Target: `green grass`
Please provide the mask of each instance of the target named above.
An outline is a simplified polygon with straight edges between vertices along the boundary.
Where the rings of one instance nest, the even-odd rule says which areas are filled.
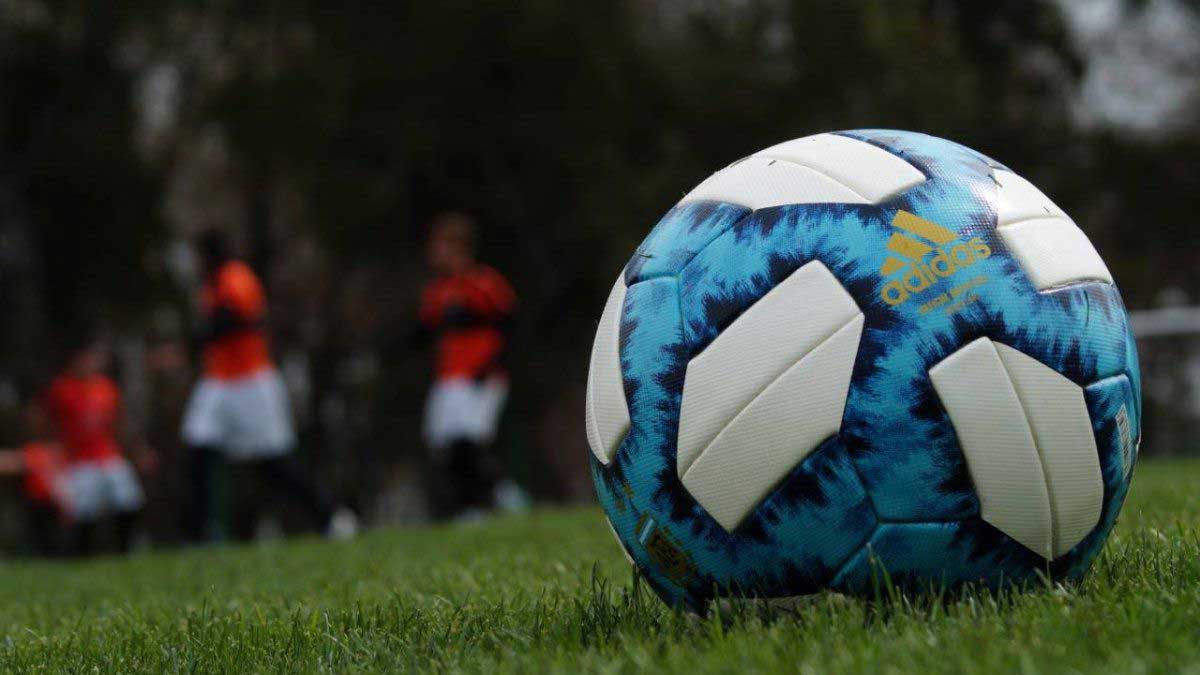
[[[634,672],[649,669],[678,672],[833,671],[880,672],[1150,672],[1200,670],[1200,461],[1143,462],[1118,529],[1088,579],[1077,588],[1046,588],[1020,594],[970,594],[950,602],[920,596],[875,603],[824,595],[795,611],[744,610],[700,620],[670,612],[645,590],[635,591],[622,557],[596,510],[547,511],[481,526],[375,532],[345,545],[311,540],[254,547],[159,553],[81,563],[10,563],[0,566],[0,670],[251,672],[442,669],[473,671]]]

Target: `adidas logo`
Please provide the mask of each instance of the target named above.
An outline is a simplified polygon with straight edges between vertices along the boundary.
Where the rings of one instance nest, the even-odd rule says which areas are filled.
[[[964,242],[953,232],[933,222],[900,209],[895,215],[891,224],[895,231],[886,245],[891,254],[878,271],[883,278],[892,278],[880,288],[880,296],[888,305],[897,306],[907,301],[911,296],[922,292],[941,279],[951,277],[961,270],[989,257],[993,253],[981,237],[974,237]]]

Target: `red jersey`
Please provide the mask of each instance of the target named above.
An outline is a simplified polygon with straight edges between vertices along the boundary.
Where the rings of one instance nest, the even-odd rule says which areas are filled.
[[[21,451],[24,468],[24,489],[27,500],[39,503],[51,503],[55,501],[54,484],[62,468],[63,458],[60,450],[55,444],[39,442],[31,442],[22,447]]]
[[[502,325],[515,310],[516,296],[510,285],[500,273],[485,265],[478,265],[460,274],[441,277],[429,283],[424,290],[420,310],[420,319],[425,328],[438,333],[436,349],[435,375],[437,379],[462,377],[477,378],[500,372],[498,361],[505,347],[505,340]]]
[[[238,379],[252,375],[270,367],[269,343],[264,329],[261,325],[266,313],[265,295],[261,283],[248,265],[239,261],[229,261],[206,281],[201,291],[200,307],[206,319],[211,320],[222,308],[251,327],[221,336],[208,343],[204,350],[205,376],[223,380]]]
[[[47,394],[47,407],[64,447],[68,462],[107,460],[121,455],[121,448],[117,437],[121,411],[120,391],[111,379],[102,375],[81,378],[63,374],[53,382]]]

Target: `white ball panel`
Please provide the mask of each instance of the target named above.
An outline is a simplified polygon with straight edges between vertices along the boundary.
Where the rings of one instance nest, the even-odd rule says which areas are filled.
[[[703,508],[727,530],[733,530],[780,481],[824,440],[837,433],[841,425],[851,376],[864,321],[859,313],[851,321],[804,356],[755,397],[717,436],[683,475],[682,483]]]
[[[1008,171],[997,170],[992,173],[998,187],[997,196],[997,225],[1001,226],[1029,219],[1053,216],[1067,216],[1064,212],[1036,187],[1021,176]]]
[[[627,290],[623,273],[618,278],[611,291],[602,314],[595,338],[590,363],[586,399],[585,423],[590,447],[598,460],[605,464],[609,462],[630,429],[630,417],[625,395],[619,355],[620,323],[623,305]]]
[[[782,143],[755,153],[757,157],[781,159],[814,169],[848,187],[868,202],[875,203],[917,185],[926,179],[923,173],[901,158],[881,148],[859,140],[834,134],[819,134]]]
[[[997,230],[1012,253],[1038,290],[1044,290],[1075,282],[1092,280],[1113,283],[1111,274],[1095,249],[1084,233],[1070,219],[1056,216],[1024,220],[1001,227]]]
[[[862,313],[854,301],[828,269],[815,260],[803,266],[766,294],[732,323],[700,354],[690,361],[687,369],[681,407],[677,455],[677,473],[682,477],[700,454],[732,419],[781,374],[824,340]]]
[[[1040,291],[1074,282],[1090,280],[1112,283],[1112,278],[1106,266],[1087,237],[1061,209],[1036,187],[1020,176],[1009,171],[995,170],[993,175],[997,184],[997,224],[999,233],[1022,267]]]
[[[1031,550],[1047,559],[1051,558],[1053,539],[1050,501],[1040,458],[1020,401],[992,342],[986,338],[979,338],[943,360],[930,370],[932,382],[951,419],[979,498],[982,518]]]
[[[742,205],[752,210],[790,204],[821,203],[863,203],[867,201],[847,187],[816,170],[786,161],[759,157],[749,157],[713,174],[684,197],[679,204],[697,201],[711,200]]]
[[[1031,428],[1045,474],[1051,505],[1054,556],[1058,557],[1066,553],[1090,533],[1099,521],[1103,502],[1103,487],[1099,456],[1082,388],[1057,372],[1027,355],[1006,345],[993,343],[1013,383]]]

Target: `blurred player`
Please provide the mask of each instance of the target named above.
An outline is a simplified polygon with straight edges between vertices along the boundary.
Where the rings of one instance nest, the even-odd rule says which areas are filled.
[[[0,474],[21,476],[26,518],[27,535],[31,553],[40,556],[50,556],[59,553],[59,534],[63,515],[60,487],[65,461],[61,447],[54,439],[44,412],[40,405],[30,404],[26,410],[26,425],[30,440],[18,449],[0,451]]]
[[[506,335],[516,304],[516,295],[501,273],[475,261],[475,224],[468,216],[460,213],[446,213],[433,218],[426,256],[436,277],[424,288],[419,312],[422,334],[436,338],[433,384],[427,398],[423,434],[430,453],[433,470],[432,497],[434,515],[440,518],[473,515],[494,505],[498,492],[511,495],[518,490],[513,482],[502,479],[501,465],[491,448],[509,389],[508,373],[502,364],[506,349]]]
[[[108,348],[100,338],[89,337],[71,351],[65,370],[51,384],[45,395],[45,405],[65,452],[66,466],[59,484],[63,509],[72,529],[72,547],[75,554],[86,555],[92,551],[95,528],[103,520],[111,518],[115,522],[118,548],[125,553],[131,548],[137,517],[144,503],[144,495],[136,472],[124,455],[120,439],[123,413],[119,388],[106,374],[110,357]]]
[[[216,471],[225,459],[250,464],[258,480],[282,496],[290,499],[308,513],[317,528],[333,539],[354,536],[358,519],[348,509],[337,509],[328,494],[311,480],[293,454],[296,440],[285,386],[271,359],[265,323],[266,308],[265,295],[258,278],[247,264],[233,257],[226,236],[213,229],[203,234],[199,241],[205,277],[199,301],[202,322],[198,337],[203,349],[203,375],[193,391],[183,419],[182,438],[190,450],[191,503],[186,525],[190,537],[196,541],[209,541],[220,537],[213,524]]]

